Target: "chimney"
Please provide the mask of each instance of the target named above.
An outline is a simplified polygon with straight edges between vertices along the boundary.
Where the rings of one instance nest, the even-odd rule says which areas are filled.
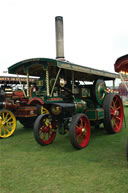
[[[63,38],[64,40],[63,35],[63,17],[59,16],[58,16],[56,17],[55,18],[56,35],[56,59],[61,60],[65,60],[64,57],[64,42]]]

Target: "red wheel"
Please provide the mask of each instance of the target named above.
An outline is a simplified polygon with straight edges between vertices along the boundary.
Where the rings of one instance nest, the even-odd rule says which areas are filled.
[[[34,136],[36,140],[39,144],[44,146],[45,145],[51,144],[54,140],[56,135],[56,126],[55,122],[51,119],[50,120],[49,115],[45,114],[43,114],[39,116],[38,117],[35,122],[34,125]]]
[[[119,96],[120,95],[110,93],[110,94],[107,95],[104,101],[104,125],[106,130],[110,133],[116,133],[120,132],[121,128],[122,129],[124,113],[123,112],[123,107],[121,99]]]
[[[73,116],[70,128],[70,137],[72,145],[77,149],[81,149],[87,146],[90,138],[90,124],[88,119],[86,115],[84,114],[75,114],[77,115]]]

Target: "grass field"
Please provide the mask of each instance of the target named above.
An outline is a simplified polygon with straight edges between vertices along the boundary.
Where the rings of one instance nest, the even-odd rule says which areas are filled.
[[[36,143],[34,138],[32,129],[25,129],[22,125],[18,124],[17,128],[13,136],[9,138],[0,140],[0,193],[128,193],[128,164],[126,160],[126,138],[128,134],[128,108],[125,108],[125,117],[127,120],[127,128],[123,128],[123,129],[120,133],[113,135],[108,135],[103,129],[97,130],[92,131],[91,136],[90,142],[87,148],[79,151],[74,149],[71,144],[69,138],[68,134],[63,136],[58,134],[53,144],[43,147]]]

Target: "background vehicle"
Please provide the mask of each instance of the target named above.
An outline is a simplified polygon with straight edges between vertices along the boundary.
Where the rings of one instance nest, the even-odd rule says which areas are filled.
[[[23,115],[26,119],[26,115],[25,111],[24,114],[21,114],[21,117],[18,117],[18,111],[24,107],[26,104],[27,106],[27,100],[25,92],[26,78],[24,77],[20,77],[15,75],[13,76],[7,76],[3,75],[5,76],[0,76],[0,137],[2,138],[6,138],[12,135],[14,132],[16,128],[16,120],[15,116],[17,115],[17,119],[20,118],[21,118],[21,123]],[[30,78],[29,81],[30,84],[32,84],[36,81],[35,80],[34,78]],[[25,122],[24,122],[23,124],[29,124]]]
[[[124,85],[127,91],[128,94],[128,88],[126,83],[128,80],[128,55],[123,55],[125,56],[122,56],[116,60],[114,67],[115,65],[115,71],[119,73],[121,78],[122,82]],[[128,137],[127,135],[127,140],[126,151],[127,161],[128,159]],[[127,100],[126,102],[126,107],[127,105]]]

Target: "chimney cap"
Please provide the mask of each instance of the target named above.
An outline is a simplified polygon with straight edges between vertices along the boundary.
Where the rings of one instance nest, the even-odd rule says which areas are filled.
[[[56,15],[55,20],[63,20],[63,17],[61,16],[57,16]]]

